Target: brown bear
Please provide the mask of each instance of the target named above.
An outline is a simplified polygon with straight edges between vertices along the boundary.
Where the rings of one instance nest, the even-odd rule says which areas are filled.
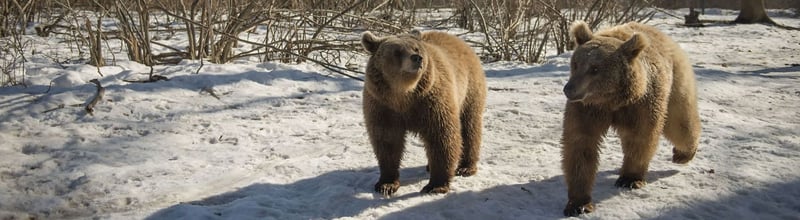
[[[420,191],[424,193],[445,193],[449,191],[449,183],[454,175],[470,176],[476,173],[481,141],[482,117],[487,87],[481,63],[473,50],[462,40],[452,35],[441,32],[426,32],[412,31],[411,33],[382,37],[377,37],[369,32],[364,32],[361,43],[370,55],[366,68],[366,76],[363,91],[363,111],[368,135],[380,168],[380,177],[375,186],[376,191],[388,197],[399,189],[399,167],[405,148],[406,132],[416,133],[423,141],[427,156],[430,175],[429,183]]]
[[[575,216],[593,211],[591,192],[598,166],[599,147],[608,129],[613,126],[620,138],[624,156],[620,175],[615,186],[636,189],[644,186],[649,164],[655,152],[661,133],[674,145],[672,159],[674,163],[684,164],[692,160],[696,152],[701,128],[697,105],[695,78],[691,65],[681,48],[667,36],[653,27],[633,22],[600,31],[594,35],[585,22],[579,21],[572,24],[570,32],[577,46],[571,58],[569,79],[563,90],[568,100],[565,108],[562,139],[562,166],[568,191],[568,202],[564,211],[565,216]]]

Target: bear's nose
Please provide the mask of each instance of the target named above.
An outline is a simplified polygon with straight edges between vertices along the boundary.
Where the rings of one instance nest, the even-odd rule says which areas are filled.
[[[422,61],[422,57],[420,55],[416,54],[412,55],[411,54],[410,58],[413,62],[418,63],[420,63]]]
[[[568,97],[566,98],[573,98],[575,91],[575,87],[574,83],[569,82],[564,86],[563,90],[564,94]]]

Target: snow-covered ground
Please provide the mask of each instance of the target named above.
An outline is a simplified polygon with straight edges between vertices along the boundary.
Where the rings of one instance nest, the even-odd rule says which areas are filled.
[[[243,60],[224,65],[206,63],[197,75],[199,61],[184,61],[177,65],[155,67],[155,72],[171,79],[154,83],[126,83],[123,79],[140,78],[150,70],[143,65],[118,59],[115,65],[99,68],[105,77],[100,77],[95,66],[72,64],[63,69],[44,56],[32,56],[27,75],[31,87],[0,87],[0,219],[93,219],[561,219],[567,194],[560,166],[560,139],[564,97],[561,90],[568,77],[569,53],[550,57],[545,64],[493,63],[485,65],[489,89],[479,170],[477,176],[455,178],[448,195],[423,195],[418,192],[427,182],[424,151],[413,136],[401,170],[401,187],[394,197],[385,198],[372,191],[379,172],[365,133],[361,111],[361,82],[338,76],[312,64],[287,65]],[[703,132],[697,158],[687,165],[671,164],[671,146],[663,140],[651,165],[645,189],[625,190],[613,187],[622,159],[618,140],[612,132],[604,145],[594,195],[597,211],[582,218],[599,219],[800,219],[800,91],[800,32],[761,25],[715,25],[704,28],[680,28],[681,20],[661,14],[649,23],[669,34],[689,53],[697,74]],[[96,78],[106,87],[105,97],[91,116],[81,106],[94,96],[95,86],[87,81]],[[35,39],[41,54],[68,53],[54,41]],[[703,19],[733,20],[737,12],[725,10],[707,10]],[[773,12],[774,20],[790,26],[800,27],[800,19]],[[52,80],[53,88],[44,94]]]

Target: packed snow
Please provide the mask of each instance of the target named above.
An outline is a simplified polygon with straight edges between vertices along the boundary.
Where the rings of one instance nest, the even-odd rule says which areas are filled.
[[[56,64],[52,56],[67,57],[71,52],[53,39],[25,36],[36,44],[38,53],[31,56],[27,68],[27,87],[0,87],[0,219],[457,219],[560,219],[567,197],[560,161],[561,120],[566,99],[561,92],[569,74],[569,53],[553,55],[543,64],[501,62],[484,64],[489,88],[485,113],[482,153],[477,176],[455,178],[448,194],[426,195],[418,192],[428,181],[424,151],[416,137],[411,136],[401,171],[401,187],[395,195],[387,198],[372,191],[379,173],[363,124],[361,105],[362,82],[342,77],[314,64],[286,64],[241,60],[226,64],[192,61],[154,67],[154,72],[170,79],[153,83],[130,83],[123,80],[144,78],[150,70],[146,66],[125,60],[121,54],[111,66],[98,68],[84,64]],[[647,187],[633,191],[613,187],[622,159],[619,140],[612,131],[602,147],[600,167],[593,194],[597,210],[580,218],[601,219],[800,219],[800,126],[800,32],[763,25],[713,25],[703,28],[680,27],[683,20],[660,13],[650,23],[674,38],[687,52],[696,72],[703,131],[697,157],[686,166],[670,163],[672,146],[663,139],[649,169]],[[97,91],[91,79],[98,79],[105,88],[105,96],[90,115],[83,108]],[[771,11],[774,21],[800,28],[800,18],[785,11]],[[704,19],[733,20],[738,12],[726,10],[707,10]],[[363,69],[364,54],[357,54],[359,68]],[[686,9],[672,12],[685,15]]]

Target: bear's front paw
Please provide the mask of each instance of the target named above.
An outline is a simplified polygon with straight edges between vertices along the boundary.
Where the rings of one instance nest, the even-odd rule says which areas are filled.
[[[429,184],[422,188],[421,193],[425,193],[440,194],[447,193],[449,190],[449,185],[437,186],[435,186],[429,183]]]
[[[694,158],[696,151],[686,152],[679,151],[674,148],[673,149],[673,153],[672,162],[678,164],[685,164],[692,160]]]
[[[569,201],[564,210],[564,216],[573,217],[583,214],[588,213],[594,212],[594,208],[593,203],[589,202],[585,204],[577,204],[573,202]]]
[[[379,182],[375,184],[375,191],[382,194],[384,196],[390,196],[395,193],[398,189],[400,185],[399,182],[395,181],[396,182],[391,182],[385,183]]]
[[[459,167],[456,171],[455,175],[457,176],[461,176],[466,177],[471,176],[477,173],[477,167]]]
[[[615,187],[634,189],[638,189],[643,187],[646,185],[646,181],[642,179],[638,178],[624,177],[626,176],[620,176],[616,182],[615,183]]]

